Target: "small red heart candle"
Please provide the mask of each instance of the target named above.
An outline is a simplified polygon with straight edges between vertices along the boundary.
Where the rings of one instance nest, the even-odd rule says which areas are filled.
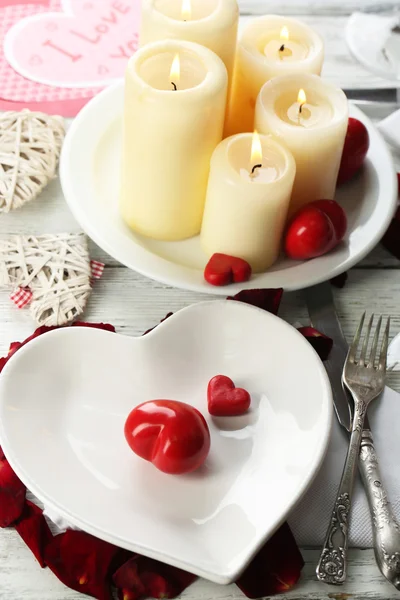
[[[207,395],[208,401],[208,409],[210,414],[214,416],[237,416],[245,414],[249,409],[251,402],[251,397],[247,390],[240,388],[236,388],[234,383],[229,377],[222,375],[217,375],[211,379],[208,385]]]
[[[206,266],[204,273],[205,280],[212,285],[217,286],[222,286],[227,285],[233,282],[238,283],[247,281],[250,279],[252,271],[250,265],[245,260],[223,254],[216,253],[211,258]]]

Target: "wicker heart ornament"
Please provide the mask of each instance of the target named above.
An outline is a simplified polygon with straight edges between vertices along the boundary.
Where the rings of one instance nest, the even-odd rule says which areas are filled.
[[[20,112],[11,111],[0,115],[0,212],[6,213],[21,206],[37,197],[43,189],[55,175],[61,148],[65,134],[64,123],[61,117],[47,115],[43,113],[24,110]]]
[[[0,240],[0,287],[28,289],[31,293],[30,300],[30,309],[33,319],[40,325],[53,326],[62,325],[72,320],[83,312],[91,292],[91,271],[90,260],[85,234],[57,234],[55,235],[27,236],[14,236],[5,240]]]

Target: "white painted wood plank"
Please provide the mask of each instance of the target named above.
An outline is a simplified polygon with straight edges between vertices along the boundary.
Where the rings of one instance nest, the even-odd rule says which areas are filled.
[[[315,568],[318,558],[318,550],[302,550],[306,564],[299,584],[288,593],[278,596],[278,600],[344,600],[351,596],[351,600],[390,600],[398,598],[398,592],[384,580],[374,562],[373,550],[350,550],[349,557],[348,581],[340,588],[319,583],[315,578]],[[23,544],[18,535],[13,530],[4,530],[0,537],[0,559],[1,563],[0,580],[0,600],[82,600],[88,597],[64,587],[48,569],[41,569],[29,551]],[[244,596],[235,585],[219,586],[203,580],[198,580],[183,593],[182,598],[189,600],[243,600]]]
[[[294,14],[327,15],[331,16],[348,15],[355,11],[366,11],[379,13],[385,11],[398,8],[398,0],[304,0],[238,0],[242,14],[264,14],[267,12],[281,14]]]
[[[95,322],[105,321],[114,324],[119,332],[126,335],[139,335],[149,328],[156,325],[169,311],[174,312],[191,304],[215,298],[213,296],[171,288],[145,278],[136,273],[125,268],[107,267],[102,279],[96,282],[83,319]],[[334,291],[338,314],[342,322],[344,333],[351,340],[361,313],[364,309],[385,315],[392,315],[392,336],[400,331],[400,315],[398,298],[400,298],[400,270],[384,269],[354,269],[350,271],[348,283],[344,289]],[[6,353],[9,343],[16,340],[21,341],[31,334],[34,328],[28,309],[19,310],[10,302],[7,291],[1,290],[0,295],[0,354]],[[280,316],[291,323],[300,322],[308,325],[307,313],[303,298],[303,292],[284,293]],[[400,390],[400,384],[396,389]]]

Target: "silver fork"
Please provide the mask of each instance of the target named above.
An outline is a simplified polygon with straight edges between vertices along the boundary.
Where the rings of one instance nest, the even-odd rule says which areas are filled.
[[[390,318],[388,319],[377,364],[376,360],[382,317],[379,318],[368,359],[367,354],[374,316],[370,318],[359,359],[356,358],[365,319],[365,312],[360,322],[346,360],[343,373],[343,382],[352,394],[354,401],[354,413],[353,424],[348,451],[341,480],[326,536],[324,545],[317,568],[317,578],[326,583],[337,585],[342,584],[346,579],[348,536],[348,523],[354,483],[357,470],[363,427],[368,405],[382,393],[385,385],[387,356],[390,324]]]

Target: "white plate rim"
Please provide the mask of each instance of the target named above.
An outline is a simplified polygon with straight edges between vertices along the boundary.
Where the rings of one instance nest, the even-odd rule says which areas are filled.
[[[233,582],[240,576],[256,554],[267,541],[285,521],[290,513],[312,484],[324,460],[329,444],[333,418],[333,399],[329,379],[324,366],[318,355],[301,334],[297,330],[284,320],[262,309],[239,302],[242,310],[251,310],[260,312],[268,319],[279,321],[281,326],[293,335],[302,340],[309,350],[310,357],[313,356],[310,367],[318,370],[321,380],[321,384],[324,421],[321,426],[318,449],[315,453],[314,459],[307,476],[289,504],[285,513],[276,521],[271,529],[259,542],[240,568],[235,571],[223,573],[206,571],[191,563],[172,559],[165,553],[141,547],[104,532],[93,525],[84,521],[54,501],[31,479],[12,452],[12,445],[5,431],[3,415],[4,403],[0,393],[0,437],[2,448],[11,466],[19,478],[34,495],[47,506],[75,526],[103,540],[115,545],[172,565],[219,584],[225,585]],[[190,305],[173,314],[167,321],[161,323],[147,335],[156,335],[163,327],[170,326],[172,321],[179,317],[180,313],[188,311],[195,306],[207,304],[222,304],[230,301],[224,300],[209,300],[194,305]],[[0,380],[0,389],[16,355],[21,357],[27,350],[31,351],[36,345],[40,345],[43,340],[43,336],[39,336],[24,346],[8,361],[3,370]],[[132,337],[99,329],[85,328],[88,335]],[[63,336],[79,328],[62,328],[43,334],[53,336]]]
[[[199,271],[171,262],[130,240],[136,257],[126,256],[123,246],[125,241],[121,241],[120,246],[116,246],[100,233],[74,191],[74,181],[79,175],[73,174],[72,157],[82,143],[80,129],[97,111],[101,111],[102,102],[108,102],[113,106],[119,102],[110,102],[120,94],[125,83],[119,82],[102,91],[85,106],[73,122],[66,136],[60,159],[60,179],[65,198],[77,221],[95,243],[120,263],[142,275],[166,285],[196,292],[217,295],[233,295],[247,288],[282,287],[287,291],[294,291],[313,286],[338,276],[355,265],[371,251],[381,239],[388,228],[397,206],[397,177],[390,151],[380,133],[369,119],[355,106],[351,104],[351,115],[358,117],[364,122],[380,146],[379,153],[387,164],[391,166],[392,177],[385,182],[387,202],[386,209],[379,212],[380,219],[372,235],[361,249],[346,258],[330,270],[309,268],[308,265],[318,264],[319,259],[297,263],[281,271],[269,271],[257,275],[248,282],[221,287],[211,286],[204,281],[202,272],[200,279],[197,275]],[[113,116],[107,115],[108,122],[98,134],[98,140],[121,113],[117,111]],[[306,279],[299,281],[298,272],[301,268],[307,270]],[[285,280],[280,282],[276,281],[279,273],[283,274],[280,278]],[[92,146],[94,159],[96,145],[93,141]],[[83,172],[83,176],[89,181],[90,176]]]

